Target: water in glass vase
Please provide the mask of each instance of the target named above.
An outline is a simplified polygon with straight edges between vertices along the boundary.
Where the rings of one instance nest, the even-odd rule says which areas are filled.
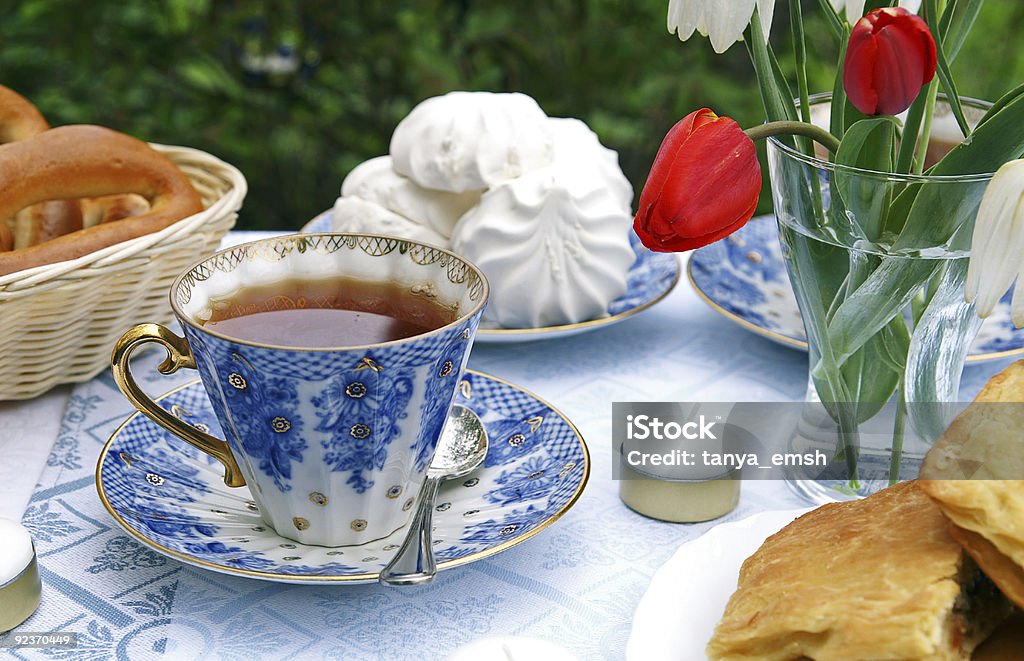
[[[804,452],[815,449],[833,452],[837,459],[825,473],[793,473],[790,486],[806,499],[816,503],[867,496],[899,480],[915,478],[925,452],[963,406],[956,401],[966,351],[981,324],[963,298],[963,283],[967,268],[967,254],[962,250],[917,250],[906,253],[886,252],[871,244],[867,250],[846,247],[780,220],[780,241],[808,335],[809,355],[808,387],[802,418],[793,435],[793,451]],[[822,262],[833,262],[832,277],[822,277]],[[848,297],[848,287],[857,293]]]
[[[973,219],[990,175],[937,176],[893,174],[832,164],[775,141],[769,141],[768,158],[783,253],[809,341],[809,371],[806,413],[794,435],[795,446],[830,448],[840,459],[829,474],[794,474],[790,486],[814,503],[866,496],[898,480],[916,477],[918,463],[930,444],[941,434],[957,407],[959,380],[968,349],[981,323],[963,297]]]

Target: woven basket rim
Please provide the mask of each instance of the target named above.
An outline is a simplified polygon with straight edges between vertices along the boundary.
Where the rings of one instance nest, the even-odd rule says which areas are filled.
[[[207,152],[189,147],[148,143],[176,163],[185,163],[199,166],[213,176],[218,177],[227,184],[227,189],[216,201],[202,211],[180,220],[161,230],[106,247],[75,259],[30,268],[0,277],[0,295],[5,293],[27,295],[35,288],[58,279],[72,281],[86,277],[91,269],[101,269],[136,256],[155,245],[172,239],[179,235],[189,233],[212,218],[223,215],[227,211],[238,211],[247,191],[247,181],[236,167]]]

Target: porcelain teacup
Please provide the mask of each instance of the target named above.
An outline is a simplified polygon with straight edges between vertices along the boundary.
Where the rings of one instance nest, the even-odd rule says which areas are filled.
[[[359,544],[387,536],[407,524],[467,360],[488,294],[487,281],[479,269],[451,252],[422,243],[384,236],[344,234],[302,234],[265,239],[224,250],[191,266],[171,284],[170,304],[185,334],[181,338],[159,324],[139,324],[121,336],[111,357],[116,382],[136,407],[159,425],[223,463],[228,486],[248,485],[264,521],[281,535],[304,544],[335,546]],[[368,345],[304,349],[261,344],[230,337],[205,326],[211,304],[242,288],[311,275],[396,283],[418,296],[431,297],[454,310],[452,322],[408,338]],[[168,354],[159,371],[169,373],[185,367],[197,369],[224,432],[224,441],[156,404],[135,382],[128,365],[133,350],[148,342],[162,343]]]

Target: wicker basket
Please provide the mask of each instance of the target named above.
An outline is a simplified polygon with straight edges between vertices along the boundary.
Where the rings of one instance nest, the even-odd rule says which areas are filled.
[[[190,179],[206,206],[204,211],[184,219],[160,231],[108,247],[77,259],[33,268],[0,277],[0,400],[21,399],[37,396],[58,384],[87,381],[109,367],[111,350],[118,337],[133,324],[148,321],[166,323],[172,319],[168,293],[171,282],[185,267],[216,250],[223,235],[233,226],[247,189],[246,180],[236,168],[206,153],[189,148],[152,145],[175,162]]]

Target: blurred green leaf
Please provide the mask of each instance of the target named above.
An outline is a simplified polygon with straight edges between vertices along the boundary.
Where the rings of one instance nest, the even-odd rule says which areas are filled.
[[[582,117],[618,156],[638,195],[664,134],[682,115],[705,105],[747,126],[764,120],[751,64],[742,43],[717,56],[700,36],[683,43],[664,29],[668,0],[638,3],[618,0],[519,0],[513,4],[463,0],[397,0],[385,4],[342,0],[167,0],[93,0],[85,12],[78,0],[22,0],[0,20],[0,81],[31,98],[54,125],[81,122],[104,124],[148,140],[198,147],[236,164],[251,184],[239,227],[294,229],[333,203],[345,174],[363,159],[386,153],[395,124],[420,100],[455,89],[521,91],[533,96],[550,115]],[[1024,78],[1024,53],[985,47],[993,43],[1015,43],[1015,25],[1024,24],[1024,3],[987,3],[952,69],[962,94],[994,99]],[[811,92],[831,89],[837,50],[817,0],[803,1]],[[786,3],[778,3],[771,40],[784,75],[795,80]],[[767,176],[759,212],[771,211]],[[273,64],[281,69],[261,72],[254,63]]]

